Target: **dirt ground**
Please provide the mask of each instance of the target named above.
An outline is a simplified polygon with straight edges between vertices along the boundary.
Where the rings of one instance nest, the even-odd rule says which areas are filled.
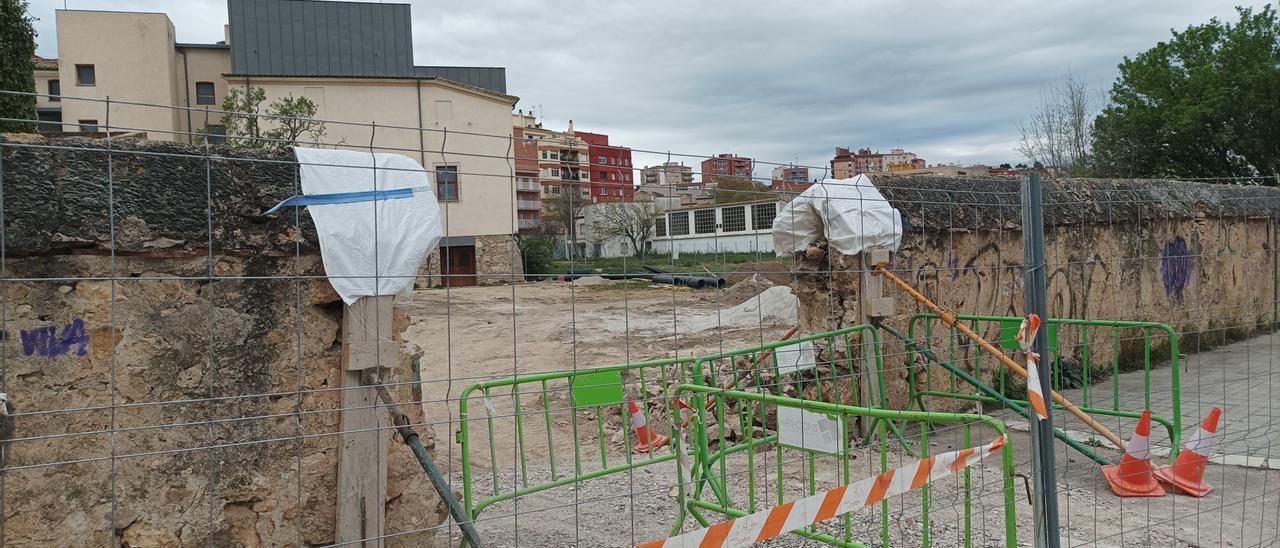
[[[461,495],[461,447],[453,439],[459,428],[459,398],[467,384],[483,380],[668,357],[700,355],[754,345],[778,339],[793,323],[777,316],[747,325],[707,321],[729,315],[723,291],[619,286],[613,283],[583,288],[553,281],[529,284],[419,291],[406,306],[412,319],[405,340],[423,349],[424,407],[436,442],[439,464]],[[1173,495],[1155,499],[1120,499],[1110,493],[1095,464],[1059,446],[1058,465],[1063,546],[1257,546],[1275,543],[1280,517],[1280,471],[1211,464],[1206,476],[1217,489],[1203,500]],[[571,475],[575,468],[588,472],[644,458],[627,454],[628,431],[618,409],[575,413],[567,395],[548,387],[544,401],[526,394],[524,402],[508,393],[470,399],[473,500]],[[499,502],[484,509],[476,525],[488,546],[625,546],[666,537],[678,518],[676,462],[670,460]],[[1004,545],[1004,515],[998,461],[990,459],[970,477],[974,494],[966,510],[960,476],[938,482],[931,492],[929,533],[934,546],[963,546],[966,519],[974,547]],[[811,461],[798,451],[768,446],[748,456],[744,451],[724,461],[730,499],[745,510],[754,486],[758,510],[774,505],[778,474],[785,478],[783,501],[802,496],[810,476],[817,489],[838,485],[839,469],[830,456]],[[1018,546],[1031,546],[1032,510],[1027,496],[1030,468],[1029,440],[1024,432],[1013,431]],[[923,543],[922,501],[917,493],[895,499],[889,510],[889,545],[914,547]],[[879,508],[851,513],[848,525],[849,538],[874,546],[881,545]],[[877,473],[882,451],[874,447],[850,452],[852,480]],[[955,430],[929,436],[931,453],[964,447]],[[785,534],[767,546],[816,546],[816,542]],[[892,445],[884,454],[891,468],[914,458]],[[440,528],[436,540],[442,545],[458,545],[457,529]],[[668,427],[650,408],[650,423],[660,432]],[[838,523],[823,526],[828,532],[843,533]],[[693,530],[698,523],[687,518],[683,531]],[[1102,455],[1117,459],[1115,451],[1099,448]]]

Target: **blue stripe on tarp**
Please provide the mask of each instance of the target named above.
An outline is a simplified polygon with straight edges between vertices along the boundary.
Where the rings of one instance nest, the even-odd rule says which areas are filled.
[[[325,205],[410,198],[416,190],[426,190],[425,186],[421,189],[411,188],[404,188],[381,191],[367,191],[293,196],[282,201],[261,215],[268,216],[285,207],[303,207],[313,205]]]

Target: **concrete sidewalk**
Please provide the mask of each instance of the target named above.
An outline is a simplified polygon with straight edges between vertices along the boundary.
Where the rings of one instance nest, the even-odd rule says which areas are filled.
[[[1183,349],[1179,370],[1182,436],[1187,436],[1216,405],[1224,410],[1215,454],[1225,464],[1280,469],[1280,398],[1280,334],[1270,334],[1194,354],[1195,348]],[[1138,411],[1144,409],[1144,386],[1147,381],[1145,371],[1132,371],[1092,386],[1087,404],[1082,389],[1063,390],[1062,395],[1077,405],[1111,407],[1113,382],[1119,387],[1120,409]],[[1153,368],[1149,380],[1151,388],[1150,409],[1156,415],[1173,421],[1173,370],[1167,363]],[[1132,435],[1135,420],[1098,416],[1098,420],[1125,439]],[[1065,411],[1057,411],[1054,423],[1071,431],[1092,432],[1086,425]],[[1152,448],[1166,452],[1170,449],[1168,433],[1156,424],[1151,438]]]

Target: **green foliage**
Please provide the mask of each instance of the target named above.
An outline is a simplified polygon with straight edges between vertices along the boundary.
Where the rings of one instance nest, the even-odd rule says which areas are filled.
[[[1213,18],[1209,23],[1173,33],[1172,39],[1120,64],[1120,76],[1111,89],[1110,104],[1095,121],[1094,161],[1100,174],[1112,176],[1166,176],[1189,177],[1280,175],[1280,139],[1275,138],[1280,124],[1280,20],[1270,4],[1257,13],[1248,8],[1237,8],[1239,19],[1234,25]]]
[[[295,97],[291,94],[273,101],[268,107],[264,117],[260,107],[266,98],[266,92],[262,87],[247,88],[231,88],[223,102],[223,109],[226,113],[223,118],[228,145],[244,148],[280,149],[297,144],[300,137],[306,135],[311,142],[318,142],[324,137],[326,130],[324,122],[314,120],[319,106],[306,97]]]
[[[771,188],[767,185],[744,178],[728,176],[716,177],[716,188],[714,192],[715,202],[720,203],[740,202],[766,199],[772,196]]]
[[[546,236],[538,235],[519,235],[518,244],[524,272],[530,277],[534,277],[552,273],[553,261],[554,241]]]
[[[229,89],[227,95],[224,99],[222,107],[225,112],[223,119],[228,145],[244,148],[266,148],[266,144],[262,139],[263,135],[260,126],[260,106],[267,96],[263,88],[244,88],[234,87]]]
[[[33,57],[35,53],[35,33],[32,23],[34,19],[27,14],[27,0],[0,0],[0,90],[34,93]],[[36,97],[31,95],[0,94],[0,118],[13,119],[17,121],[0,121],[0,132],[34,132],[36,128]]]

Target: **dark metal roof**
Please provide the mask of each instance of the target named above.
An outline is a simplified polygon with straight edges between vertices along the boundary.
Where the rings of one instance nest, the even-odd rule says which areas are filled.
[[[227,0],[231,35],[231,74],[278,75],[379,76],[414,77],[410,7],[406,4],[382,4],[304,0]]]
[[[434,78],[447,80],[504,94],[508,93],[506,89],[505,68],[495,67],[461,67],[439,66],[415,66],[414,70],[415,76],[421,78]]]

